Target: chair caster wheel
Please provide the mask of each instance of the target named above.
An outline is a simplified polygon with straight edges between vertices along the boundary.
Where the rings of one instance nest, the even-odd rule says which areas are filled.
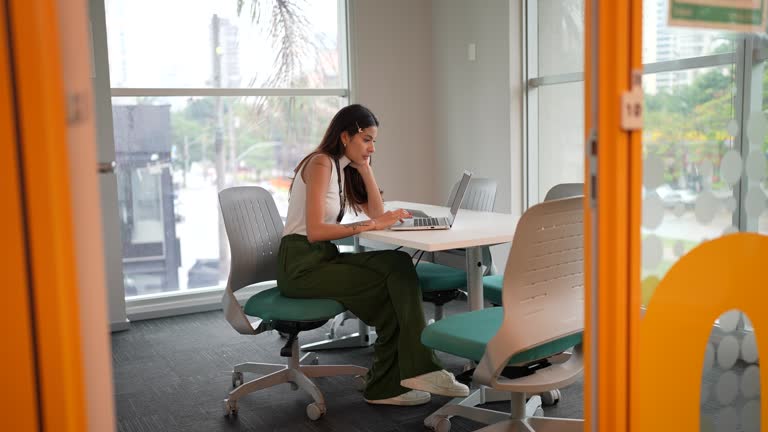
[[[358,375],[354,377],[354,385],[357,390],[361,392],[364,391],[367,385],[367,382],[364,376],[360,375]]]
[[[244,382],[244,377],[242,372],[233,372],[232,375],[232,387],[235,388],[243,384]]]
[[[237,402],[236,400],[230,401],[229,399],[225,399],[227,400],[224,400],[224,408],[225,412],[224,413],[225,417],[228,417],[233,416],[231,417],[237,416],[238,410]]]
[[[324,415],[326,411],[325,407],[317,403],[312,403],[306,406],[306,413],[309,419],[314,421],[317,420]]]
[[[544,412],[542,408],[540,407],[536,409],[533,415],[535,417],[542,417],[544,416]]]
[[[560,390],[556,389],[541,393],[541,397],[543,405],[548,406],[556,405],[561,399],[561,394]]]
[[[449,417],[438,417],[431,420],[427,419],[424,423],[425,427],[435,432],[450,432],[451,427],[451,423]]]

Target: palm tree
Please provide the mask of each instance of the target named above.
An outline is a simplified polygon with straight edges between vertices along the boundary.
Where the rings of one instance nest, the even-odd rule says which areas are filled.
[[[289,84],[300,69],[302,60],[317,52],[310,30],[309,22],[304,13],[305,0],[249,0],[249,12],[252,22],[257,25],[263,23],[264,19],[268,20],[269,36],[274,47],[278,48],[273,71],[265,86],[274,87]],[[246,4],[246,0],[237,0],[237,13],[241,14]],[[249,85],[254,84],[253,79]]]
[[[249,15],[254,26],[265,25],[268,29],[267,35],[277,52],[271,74],[262,86],[272,88],[290,86],[301,70],[302,62],[317,54],[318,50],[312,39],[310,24],[304,12],[305,0],[237,0],[237,15],[241,15],[247,3]],[[226,153],[224,142],[224,119],[226,111],[231,122],[232,105],[225,107],[221,97],[216,97],[216,113],[217,123],[214,141],[216,156],[216,167],[217,189],[221,190],[226,187],[225,177]],[[222,277],[228,274],[229,250],[222,218],[219,213],[219,270]],[[266,97],[257,97],[251,108],[251,115],[255,118],[262,117],[268,102]],[[221,86],[221,66],[219,62],[214,63],[214,80]],[[214,15],[214,43],[218,46],[218,18]],[[230,147],[234,156],[235,151],[234,134],[230,133]],[[250,79],[248,87],[253,87],[256,83],[255,77]]]

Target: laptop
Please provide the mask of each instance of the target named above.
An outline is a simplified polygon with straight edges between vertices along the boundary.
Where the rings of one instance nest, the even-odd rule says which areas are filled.
[[[450,229],[454,223],[456,215],[459,209],[464,197],[470,181],[472,173],[465,170],[454,195],[449,201],[451,202],[449,217],[414,217],[403,221],[390,227],[390,230],[429,230]]]

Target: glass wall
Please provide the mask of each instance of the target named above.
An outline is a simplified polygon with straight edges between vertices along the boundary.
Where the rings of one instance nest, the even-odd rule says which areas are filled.
[[[654,290],[671,266],[699,244],[737,231],[768,233],[766,194],[768,190],[768,122],[765,113],[768,108],[768,72],[764,66],[768,58],[768,37],[698,29],[667,27],[668,0],[644,0],[643,5],[643,89],[644,93],[642,221],[642,302],[644,309],[651,307]],[[583,44],[583,4],[582,0],[544,1],[527,0],[527,103],[528,205],[538,203],[552,184],[567,182],[583,182],[584,136],[583,126],[582,47],[573,47],[573,40]],[[701,392],[701,431],[759,431],[759,365],[753,329],[747,316],[737,310],[725,311],[714,321],[703,364]],[[669,337],[686,337],[669,328]]]
[[[530,1],[526,2],[527,55],[525,71],[527,84],[526,111],[527,150],[526,201],[529,206],[540,202],[552,186],[561,183],[583,183],[584,99],[583,91],[584,51],[584,0]]]
[[[218,207],[218,191],[236,185],[257,185],[271,191],[282,216],[287,213],[288,187],[299,159],[318,144],[330,119],[348,100],[348,86],[345,5],[344,0],[317,0],[300,7],[291,2],[256,2],[106,0],[106,15],[120,218],[122,228],[125,293],[127,298],[222,286],[228,274],[229,250]],[[183,10],[184,20],[176,19]]]

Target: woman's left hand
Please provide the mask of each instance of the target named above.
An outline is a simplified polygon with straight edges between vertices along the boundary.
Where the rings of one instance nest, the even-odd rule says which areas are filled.
[[[361,175],[364,174],[371,172],[371,167],[369,161],[369,159],[364,159],[364,161],[360,163],[356,162],[351,162],[350,165],[351,166],[358,171]]]

